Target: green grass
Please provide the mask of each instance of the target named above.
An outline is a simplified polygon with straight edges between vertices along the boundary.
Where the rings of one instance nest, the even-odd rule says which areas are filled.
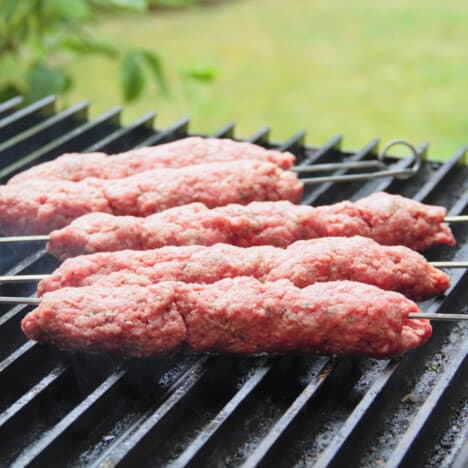
[[[167,12],[144,16],[105,18],[96,30],[97,34],[113,39],[117,43],[151,48],[163,58],[172,88],[172,98],[164,98],[153,86],[139,103],[126,106],[124,121],[128,122],[149,110],[158,110],[158,126],[167,125],[183,115],[192,116],[191,130],[210,132],[231,120],[238,122],[237,135],[246,136],[266,124],[272,125],[274,139],[286,138],[300,128],[307,129],[309,144],[320,144],[339,131],[345,133],[345,147],[350,148],[365,144],[371,137],[380,136],[383,141],[398,137],[417,143],[424,140],[431,141],[430,158],[446,159],[461,145],[468,142],[468,4],[466,0],[452,1],[425,0],[380,2],[368,0],[357,1],[267,0],[243,0],[223,3],[219,6],[174,13]],[[77,85],[66,102],[87,98],[92,101],[92,114],[96,115],[121,101],[117,86],[117,72],[113,64],[101,58],[86,58],[73,65]],[[219,72],[213,85],[182,86],[178,73],[183,66],[199,64],[214,66]]]

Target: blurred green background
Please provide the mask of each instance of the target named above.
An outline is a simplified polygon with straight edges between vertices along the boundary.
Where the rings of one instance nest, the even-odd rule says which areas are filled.
[[[377,135],[384,141],[393,138],[405,138],[414,143],[430,140],[430,158],[447,159],[460,145],[468,142],[468,2],[464,0],[394,0],[390,2],[346,0],[233,0],[185,9],[158,9],[142,14],[102,14],[93,28],[94,33],[105,38],[117,46],[122,43],[155,51],[161,59],[170,89],[170,96],[165,96],[154,83],[149,83],[141,99],[125,105],[124,122],[129,122],[149,110],[158,110],[157,125],[162,127],[185,115],[192,117],[191,131],[211,132],[231,120],[237,122],[236,136],[247,136],[266,124],[273,126],[273,139],[284,139],[299,129],[307,129],[307,143],[319,145],[338,132],[345,133],[345,148],[355,148]],[[75,85],[63,99],[63,104],[71,104],[83,99],[90,99],[94,116],[122,101],[118,83],[117,63],[99,56],[88,55],[76,58],[70,65]],[[180,79],[187,67],[216,76],[210,83]]]

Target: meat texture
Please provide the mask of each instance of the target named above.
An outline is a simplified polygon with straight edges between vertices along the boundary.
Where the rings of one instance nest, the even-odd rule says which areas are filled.
[[[444,219],[446,213],[445,208],[423,204],[397,195],[377,193],[353,203],[346,201],[332,205],[316,207],[294,205],[288,202],[257,202],[244,206],[236,204],[210,209],[199,203],[171,209],[145,218],[127,217],[117,217],[101,213],[97,213],[81,217],[65,228],[51,233],[51,239],[47,247],[50,253],[61,259],[82,254],[126,249],[145,250],[171,245],[212,245],[216,243],[225,243],[244,247],[262,245],[285,247],[298,240],[334,236],[350,237],[357,235],[371,238],[384,245],[404,245],[415,250],[423,250],[434,244],[443,243],[454,246],[455,240]]]
[[[21,183],[35,178],[77,181],[90,177],[105,179],[116,179],[125,177],[150,170],[164,168],[176,168],[205,163],[250,160],[270,162],[284,169],[288,169],[294,164],[295,158],[291,153],[269,150],[254,144],[225,139],[194,137],[190,137],[176,141],[156,146],[136,149],[111,156],[104,153],[90,153],[86,154],[74,153],[65,154],[52,161],[40,164],[18,174],[9,180],[9,184]]]
[[[146,286],[165,281],[180,281],[190,283],[212,283],[224,278],[243,276],[251,276],[265,282],[287,279],[300,288],[319,282],[350,280],[375,285],[383,289],[398,291],[415,300],[423,300],[443,293],[450,285],[449,276],[429,264],[423,256],[405,247],[397,246],[382,246],[370,239],[358,236],[349,238],[324,238],[293,243],[286,249],[265,246],[245,248],[219,243],[210,247],[196,246],[168,247],[144,251],[123,250],[76,257],[67,260],[46,279],[40,282],[38,288],[39,295],[65,287],[78,287],[96,285],[108,287],[120,287],[126,285]]]
[[[120,179],[108,180],[89,178],[78,182],[32,179],[26,184],[16,184],[0,187],[0,232],[7,234],[43,234],[64,226],[83,214],[97,211],[117,215],[144,216],[173,207],[199,201],[209,207],[214,207],[234,203],[246,204],[255,200],[287,200],[299,202],[302,192],[302,185],[294,173],[281,170],[276,165],[265,162],[243,160],[232,162],[203,164],[176,169],[162,169],[151,171]]]
[[[146,287],[141,286],[64,288],[45,295],[40,305],[22,320],[22,329],[29,338],[41,342],[51,343],[62,349],[110,352],[126,356],[147,357],[173,352],[182,349],[198,352],[214,352],[244,354],[267,353],[311,353],[345,355],[362,355],[382,358],[400,354],[424,343],[431,336],[431,325],[426,319],[408,319],[408,314],[418,312],[416,304],[398,293],[385,291],[373,286],[348,281],[320,283],[300,289],[286,280],[265,283],[253,278],[240,277],[232,279],[225,279],[209,285],[165,282]]]

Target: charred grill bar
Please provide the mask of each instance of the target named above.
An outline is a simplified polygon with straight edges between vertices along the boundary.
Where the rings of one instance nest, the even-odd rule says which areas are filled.
[[[465,445],[468,432],[467,344],[468,330],[466,322],[433,322],[434,335],[426,345],[395,361],[364,359],[301,357],[262,357],[245,359],[210,356],[183,356],[166,360],[117,362],[105,356],[71,355],[27,341],[20,329],[20,321],[31,307],[1,305],[0,326],[0,464],[17,466],[82,465],[90,466],[171,465],[176,466],[269,466],[273,460],[278,466],[376,466],[413,466],[424,463],[428,466],[467,466],[468,456]],[[22,108],[20,97],[0,104],[0,176],[3,183],[19,171],[68,151],[102,151],[113,153],[187,137],[189,121],[186,117],[164,130],[153,130],[154,113],[147,114],[125,128],[119,125],[120,108],[115,108],[88,122],[86,102],[55,113],[53,97]],[[468,167],[461,166],[467,149],[462,147],[445,163],[424,162],[422,170],[410,180],[389,178],[343,184],[329,183],[306,187],[303,203],[318,205],[331,204],[346,199],[356,200],[373,192],[383,190],[408,196],[420,201],[447,206],[450,216],[466,213],[468,206]],[[263,128],[248,140],[264,145],[293,152],[302,164],[372,160],[376,155],[379,141],[373,140],[356,152],[341,151],[341,135],[318,147],[304,146],[304,132],[298,132],[282,145],[269,142],[269,128]],[[2,245],[0,275],[50,273],[59,263],[44,252],[42,243]],[[421,304],[424,313],[467,313],[468,277],[464,269],[450,269],[452,287],[444,297]],[[458,243],[455,248],[435,247],[426,253],[429,260],[465,260],[468,256],[468,225],[452,225]],[[23,296],[35,293],[35,284],[1,284],[0,295]],[[412,167],[411,159],[386,158],[392,168]],[[212,134],[219,137],[233,135],[235,125],[229,124]],[[427,150],[427,143],[417,147],[422,156]]]

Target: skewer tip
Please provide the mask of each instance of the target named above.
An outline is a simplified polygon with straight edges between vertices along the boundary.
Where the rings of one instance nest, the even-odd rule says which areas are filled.
[[[48,235],[28,235],[26,236],[8,236],[0,237],[0,243],[26,242],[32,242],[39,241],[46,242],[50,240],[50,236]]]

